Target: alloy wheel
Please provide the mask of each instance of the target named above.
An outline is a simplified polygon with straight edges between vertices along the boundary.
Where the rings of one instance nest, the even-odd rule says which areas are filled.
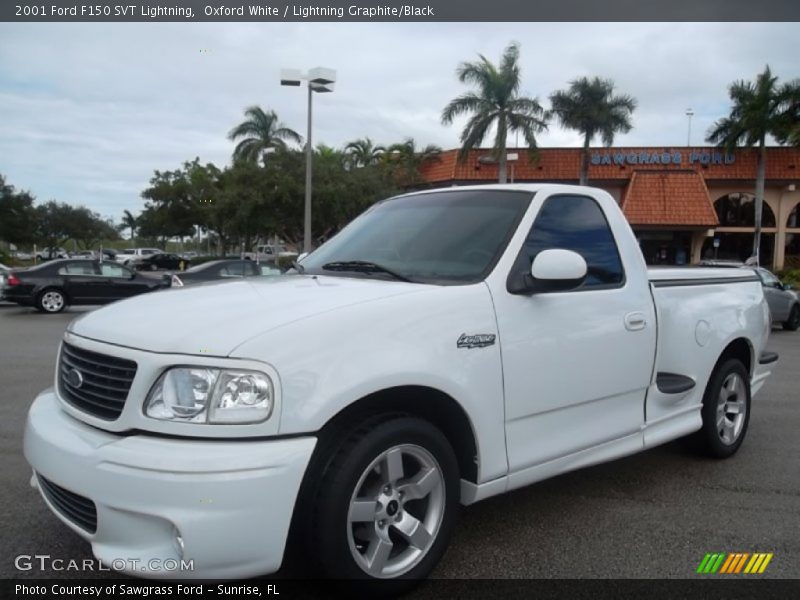
[[[730,373],[725,379],[719,393],[716,414],[716,428],[721,441],[728,446],[735,443],[742,431],[745,420],[747,408],[746,398],[747,398],[744,382],[739,373]]]
[[[349,547],[354,560],[365,573],[375,578],[392,578],[400,576],[414,568],[433,546],[440,528],[446,505],[444,479],[441,468],[432,454],[418,445],[403,444],[390,448],[379,455],[362,473],[350,501],[347,526]]]

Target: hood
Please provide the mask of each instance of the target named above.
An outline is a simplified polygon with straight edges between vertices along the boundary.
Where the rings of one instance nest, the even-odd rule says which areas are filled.
[[[79,336],[123,346],[155,352],[226,356],[246,340],[295,321],[348,306],[426,290],[432,286],[380,280],[337,277],[291,275],[272,278],[219,282],[150,293],[115,303],[82,316],[70,323],[69,331]]]

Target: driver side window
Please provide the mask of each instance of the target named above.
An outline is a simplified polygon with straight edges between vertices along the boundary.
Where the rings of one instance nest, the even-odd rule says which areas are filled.
[[[558,195],[547,198],[537,216],[524,246],[531,264],[538,253],[548,249],[564,249],[573,251],[581,255],[587,263],[588,274],[583,284],[577,289],[582,290],[621,286],[624,282],[624,272],[615,239],[601,208],[595,200],[589,197],[568,195]]]

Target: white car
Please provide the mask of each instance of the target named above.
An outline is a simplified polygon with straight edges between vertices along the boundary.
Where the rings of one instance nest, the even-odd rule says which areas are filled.
[[[295,274],[167,290],[101,308],[72,322],[61,343],[54,388],[41,393],[30,408],[23,449],[45,503],[69,528],[88,541],[99,560],[135,576],[222,579],[270,574],[280,568],[289,537],[303,544],[317,576],[390,582],[394,592],[430,573],[448,546],[459,507],[572,470],[621,457],[691,434],[709,457],[730,458],[743,443],[751,416],[751,398],[763,385],[778,355],[765,351],[771,325],[761,283],[752,271],[669,267],[649,272],[630,227],[610,194],[587,187],[525,184],[451,188],[404,195],[377,203],[300,263]],[[157,569],[167,559],[192,562],[192,571]]]
[[[63,259],[69,258],[69,253],[65,249],[61,248],[57,248],[47,248],[41,249],[35,253],[36,260]]]
[[[164,252],[163,250],[156,248],[127,248],[129,249],[124,249],[118,252],[114,258],[118,262],[125,265],[129,264],[137,259],[146,257],[155,254],[159,254]]]

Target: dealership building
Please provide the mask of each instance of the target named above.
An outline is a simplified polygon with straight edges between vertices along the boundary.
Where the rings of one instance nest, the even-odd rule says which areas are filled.
[[[754,225],[754,202],[757,150],[739,149],[729,154],[716,147],[632,147],[628,148],[591,148],[590,153],[589,184],[606,190],[617,200],[636,234],[648,264],[687,264],[710,258],[744,260],[751,254]],[[800,268],[800,148],[768,147],[767,152],[765,192],[762,221],[761,264],[775,269]],[[509,149],[508,181],[578,184],[581,148],[542,148],[532,161],[524,149]],[[442,152],[439,162],[429,162],[421,168],[422,185],[437,187],[497,182],[499,169],[487,150],[472,150],[465,161],[457,161],[458,149]]]

